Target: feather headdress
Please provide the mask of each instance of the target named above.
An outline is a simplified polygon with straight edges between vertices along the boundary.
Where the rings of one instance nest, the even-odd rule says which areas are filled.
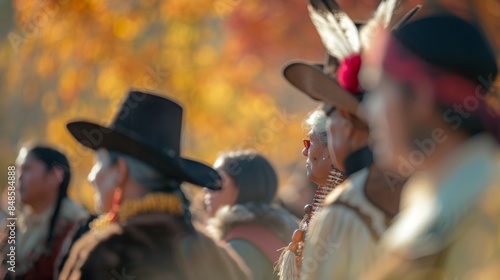
[[[388,28],[399,0],[382,0],[371,19],[365,24],[359,28],[339,6],[334,0],[309,0],[308,8],[310,17],[327,51],[327,57],[323,65],[317,65],[300,62],[294,62],[285,66],[283,72],[286,79],[297,88],[314,99],[324,101],[335,107],[341,107],[356,116],[359,102],[363,97],[364,93],[360,86],[357,78],[361,65],[361,53],[366,49],[370,48],[372,42],[377,39],[377,35],[381,28]],[[394,27],[398,27],[410,19],[420,7],[415,7],[400,20]]]
[[[312,21],[316,28],[327,51],[325,63],[321,65],[298,62],[290,63],[284,68],[283,73],[286,79],[297,88],[314,99],[323,101],[333,107],[341,107],[356,116],[359,102],[363,95],[356,78],[361,65],[361,51],[370,48],[372,40],[376,39],[379,28],[388,28],[398,0],[382,0],[372,18],[360,30],[356,25],[335,1],[323,0],[309,0],[308,10]],[[275,268],[281,280],[294,280],[299,279],[302,259],[301,253],[304,245],[304,233],[307,229],[311,207],[306,207],[306,214],[301,225],[306,225],[295,232],[291,243],[285,248]],[[404,16],[394,27],[398,27],[410,19],[420,7],[416,7]]]

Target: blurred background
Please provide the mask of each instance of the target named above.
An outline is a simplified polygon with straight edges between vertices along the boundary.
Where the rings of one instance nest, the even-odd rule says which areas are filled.
[[[0,0],[0,149],[0,182],[7,182],[7,166],[14,164],[19,149],[25,143],[31,141],[53,144],[65,151],[69,158],[74,172],[69,195],[89,210],[93,210],[93,190],[85,179],[93,163],[93,153],[76,144],[64,127],[68,121],[78,119],[92,120],[105,125],[110,122],[128,88],[135,87],[150,89],[176,100],[184,106],[183,156],[199,159],[211,165],[220,151],[239,149],[255,149],[268,157],[278,170],[282,187],[279,193],[288,199],[311,199],[301,191],[305,187],[314,189],[306,184],[302,140],[308,134],[301,126],[304,116],[318,105],[288,85],[281,76],[281,68],[286,61],[293,59],[323,61],[324,50],[307,14],[306,0],[165,0],[122,1],[118,0],[26,0],[14,1]],[[401,11],[420,3],[428,4],[423,14],[446,9],[477,22],[485,27],[496,46],[500,46],[500,0],[402,0]],[[379,0],[339,0],[351,16],[361,18],[378,4]]]

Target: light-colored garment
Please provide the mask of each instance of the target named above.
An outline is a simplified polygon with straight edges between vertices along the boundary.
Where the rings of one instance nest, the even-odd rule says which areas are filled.
[[[32,212],[29,206],[25,206],[19,220],[19,227],[16,233],[17,267],[17,272],[22,274],[29,270],[46,249],[44,245],[47,238],[50,224],[50,220],[54,211],[54,207],[49,208],[37,215]],[[77,223],[84,220],[88,217],[88,213],[79,206],[75,204],[69,199],[65,198],[62,203],[57,224],[56,225],[55,236],[61,233],[62,229],[69,223]],[[53,252],[56,256],[58,252]]]
[[[370,202],[365,195],[364,187],[371,168],[365,168],[352,175],[329,195],[325,201],[325,207],[313,221],[308,232],[302,265],[301,279],[307,280],[338,279],[358,279],[367,270],[374,260],[377,253],[377,247],[378,237],[386,230],[388,221],[384,212]]]
[[[483,135],[467,141],[437,167],[429,172],[414,175],[405,188],[402,200],[402,210],[395,222],[382,238],[381,247],[386,254],[377,267],[366,277],[377,279],[500,279],[500,166],[497,146],[493,139]]]
[[[38,215],[32,212],[29,206],[25,206],[19,218],[19,228],[16,234],[16,243],[18,243],[17,251],[19,263],[19,267],[18,269],[19,273],[24,273],[32,266],[34,261],[40,256],[45,248],[43,245],[48,233],[48,229],[51,216],[54,210],[53,207],[50,207]]]

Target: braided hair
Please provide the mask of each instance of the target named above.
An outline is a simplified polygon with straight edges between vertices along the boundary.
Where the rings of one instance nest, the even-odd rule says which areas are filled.
[[[68,159],[64,154],[57,150],[53,148],[42,146],[35,146],[29,149],[27,154],[34,157],[44,163],[44,164],[49,172],[55,168],[61,168],[63,171],[63,179],[60,185],[58,190],[58,194],[55,206],[54,211],[50,220],[49,230],[48,235],[46,241],[46,247],[49,248],[51,247],[53,241],[56,223],[61,209],[62,202],[67,196],[67,192],[71,177],[71,172]]]

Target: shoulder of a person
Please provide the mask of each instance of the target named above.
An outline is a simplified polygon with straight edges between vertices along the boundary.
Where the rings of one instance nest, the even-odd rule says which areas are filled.
[[[80,222],[86,220],[90,215],[83,207],[76,203],[71,199],[69,198],[65,198],[62,203],[61,212],[60,216],[72,221]]]
[[[105,228],[97,230],[97,229],[93,230],[91,229],[82,235],[75,243],[72,250],[81,251],[91,251],[100,243],[107,242],[111,236],[121,234],[123,231],[119,224],[112,224]]]
[[[256,246],[251,242],[247,240],[241,239],[234,239],[227,242],[230,247],[233,248],[236,252],[240,253],[244,252],[244,256],[245,254],[247,256],[252,255],[256,257],[265,257],[264,253],[263,253],[259,250],[257,246]]]
[[[72,247],[68,258],[60,275],[60,279],[71,279],[67,277],[73,277],[73,273],[79,274],[82,267],[88,260],[89,256],[92,252],[96,251],[96,247],[103,242],[106,242],[111,235],[116,233],[120,231],[120,225],[114,224],[109,226],[98,231],[92,230],[88,231],[81,236],[77,239]],[[96,256],[101,256],[103,255],[98,253]]]
[[[494,227],[499,228],[500,226],[500,173],[495,175],[495,177],[490,183],[490,187],[486,188],[479,198],[477,204],[479,208],[479,216],[485,219],[490,220]]]
[[[258,270],[260,273],[265,267],[269,266],[270,270],[272,266],[272,261],[269,261],[268,256],[260,249],[256,245],[249,241],[241,239],[235,239],[228,242],[229,247],[233,249],[243,260],[246,265],[255,273],[258,273],[253,270]]]
[[[365,168],[353,174],[349,177],[341,184],[336,187],[325,199],[324,204],[326,206],[330,206],[340,199],[346,196],[351,192],[355,191],[354,188],[360,189],[361,191],[363,184],[368,176],[369,168]]]
[[[250,277],[251,273],[248,267],[239,252],[229,244],[214,240],[202,232],[195,231],[179,240],[174,246],[173,251],[176,260],[193,264],[192,256],[196,256],[196,259],[204,261],[198,264],[199,271],[206,271],[205,274],[209,279],[256,279]],[[247,245],[254,246],[250,243],[246,244],[244,240],[243,242],[232,242],[240,249],[244,246],[250,253],[256,248],[245,246]],[[199,272],[194,273],[199,275]]]
[[[356,214],[352,211],[347,208],[341,206],[335,205],[329,205],[328,207],[324,207],[317,215],[315,215],[311,221],[307,235],[322,234],[331,234],[334,228],[338,230],[338,225],[348,221],[350,227],[360,224],[356,218]]]

